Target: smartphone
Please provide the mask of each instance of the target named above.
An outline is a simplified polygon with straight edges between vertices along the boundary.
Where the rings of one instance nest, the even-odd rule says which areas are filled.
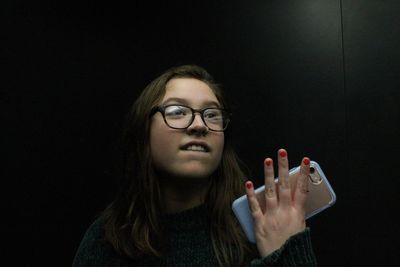
[[[305,218],[307,219],[332,206],[336,201],[336,197],[335,193],[318,163],[314,161],[310,161],[310,173],[308,177],[309,188],[309,194],[306,201],[306,213]],[[247,237],[250,242],[256,243],[253,229],[253,221],[248,204],[247,195],[243,195],[237,199],[232,204],[232,209]],[[256,196],[259,201],[261,209],[265,212],[265,202],[264,185],[255,189]],[[295,184],[299,175],[300,167],[299,166],[289,170],[290,182],[293,188]],[[277,178],[274,182],[278,182]]]

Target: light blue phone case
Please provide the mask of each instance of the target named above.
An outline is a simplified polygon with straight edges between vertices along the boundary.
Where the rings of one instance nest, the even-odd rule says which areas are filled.
[[[315,172],[319,175],[320,179],[319,181],[315,183],[310,180],[309,186],[310,192],[308,198],[313,198],[313,192],[318,192],[317,190],[321,191],[320,189],[325,190],[324,194],[327,198],[323,200],[324,202],[315,207],[313,205],[312,209],[307,211],[305,218],[307,219],[322,211],[331,206],[336,202],[336,196],[334,191],[328,181],[325,175],[317,162],[311,160],[310,164],[310,168],[314,168]],[[247,197],[245,194],[237,199],[232,203],[232,207],[233,211],[244,231],[247,237],[250,242],[255,243],[255,238],[253,228],[253,220],[249,209]],[[289,174],[292,175],[300,170],[300,166],[290,169]],[[256,194],[264,190],[264,185],[255,190]],[[318,197],[318,193],[314,193],[314,197]],[[322,186],[323,188],[318,188],[318,186]],[[314,201],[308,201],[310,202],[317,203]]]

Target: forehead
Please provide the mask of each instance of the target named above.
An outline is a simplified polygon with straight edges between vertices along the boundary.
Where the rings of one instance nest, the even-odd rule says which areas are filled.
[[[186,104],[194,106],[214,105],[219,105],[219,102],[216,96],[210,87],[205,83],[199,80],[192,78],[174,78],[169,81],[166,85],[166,91],[162,101],[162,103],[167,104],[171,102]]]

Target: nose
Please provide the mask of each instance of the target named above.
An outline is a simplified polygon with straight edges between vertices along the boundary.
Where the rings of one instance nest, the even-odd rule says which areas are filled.
[[[195,133],[204,135],[204,134],[208,132],[208,128],[201,116],[201,114],[197,113],[195,113],[193,122],[191,123],[187,129],[187,131],[191,134],[195,134]]]

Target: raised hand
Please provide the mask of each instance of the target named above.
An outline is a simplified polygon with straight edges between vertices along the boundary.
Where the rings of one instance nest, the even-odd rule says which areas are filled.
[[[300,171],[297,175],[289,177],[289,168],[287,151],[281,148],[278,152],[278,183],[275,182],[275,176],[272,158],[265,158],[264,163],[265,189],[263,197],[257,197],[254,191],[254,187],[251,181],[246,182],[246,191],[254,223],[254,231],[257,247],[261,256],[264,257],[281,247],[291,236],[304,230],[306,226],[305,223],[305,203],[307,198],[308,188],[307,178],[309,174],[309,166],[310,162],[309,158],[304,157],[301,163]]]

